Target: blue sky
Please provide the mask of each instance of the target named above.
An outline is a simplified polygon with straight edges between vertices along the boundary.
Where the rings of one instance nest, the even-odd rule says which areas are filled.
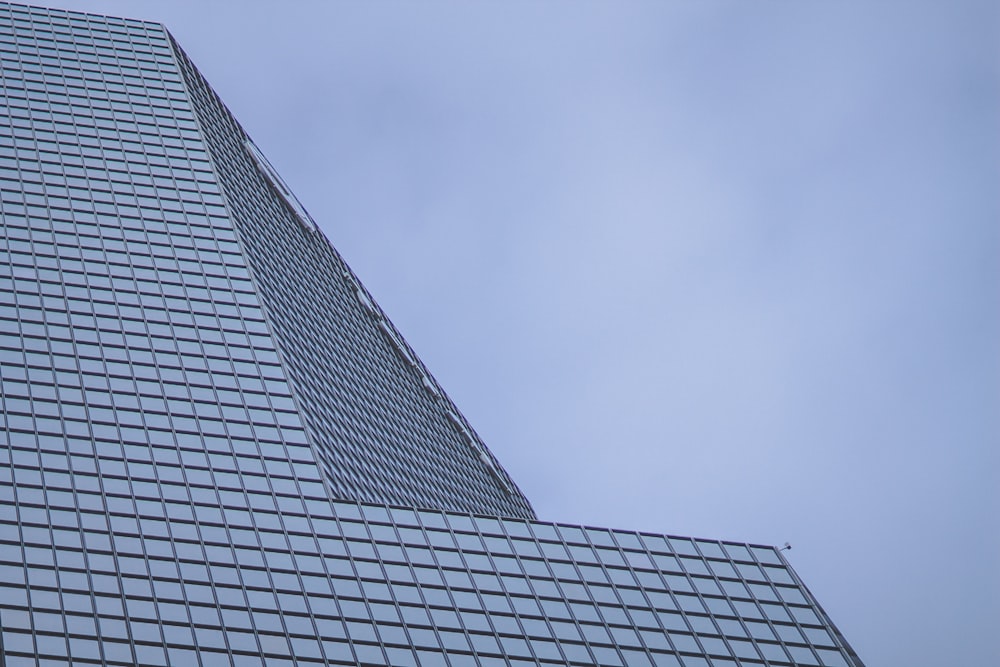
[[[1000,11],[996,2],[566,2],[394,3],[63,0],[46,4],[165,22],[546,519],[793,546],[788,558],[869,666],[1000,665],[995,633],[1000,624],[1000,118]]]

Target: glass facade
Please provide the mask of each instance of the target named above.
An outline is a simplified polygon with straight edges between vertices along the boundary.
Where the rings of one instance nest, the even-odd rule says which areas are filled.
[[[555,525],[537,521],[531,506],[168,33],[157,24],[0,3],[0,213],[0,651],[5,665],[94,664],[592,665],[857,665],[861,663],[777,551],[768,547]]]

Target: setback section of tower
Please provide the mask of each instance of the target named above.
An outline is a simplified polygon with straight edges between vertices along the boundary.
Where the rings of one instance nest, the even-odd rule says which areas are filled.
[[[5,12],[2,131],[0,141],[5,235],[14,254],[6,305],[25,322],[41,307],[42,327],[9,326],[4,330],[29,336],[24,347],[46,354],[78,351],[91,367],[124,375],[117,384],[110,411],[99,411],[90,394],[75,412],[115,428],[151,424],[182,441],[210,430],[213,437],[246,438],[263,443],[291,428],[314,452],[296,459],[317,460],[333,497],[532,517],[530,506],[377,306],[161,26],[149,23],[8,6]],[[57,391],[49,393],[57,411],[76,399]]]
[[[531,506],[302,206],[178,46],[174,43],[188,92],[243,249],[295,391],[298,405],[335,497],[533,518]]]

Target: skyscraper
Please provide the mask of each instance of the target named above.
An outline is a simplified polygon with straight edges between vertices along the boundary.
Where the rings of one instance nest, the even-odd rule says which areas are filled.
[[[264,157],[163,27],[143,22],[0,3],[2,86],[0,169],[3,245],[0,249],[0,375],[3,415],[0,466],[0,648],[6,664],[138,664],[591,665],[857,665],[861,663],[777,550],[771,547],[538,522],[529,503]]]

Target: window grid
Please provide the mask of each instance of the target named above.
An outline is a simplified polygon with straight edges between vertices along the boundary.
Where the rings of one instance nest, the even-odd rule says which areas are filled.
[[[251,158],[245,135],[161,25],[0,4],[0,208],[3,218],[0,270],[0,651],[4,665],[73,664],[608,665],[861,665],[780,555],[770,547],[538,522],[524,499],[325,238],[303,225]]]

